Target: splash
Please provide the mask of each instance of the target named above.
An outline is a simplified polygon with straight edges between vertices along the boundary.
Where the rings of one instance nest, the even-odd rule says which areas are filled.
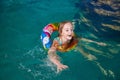
[[[48,80],[53,78],[56,77],[57,73],[55,72],[56,70],[55,65],[52,64],[49,60],[46,55],[46,51],[45,53],[44,49],[40,48],[39,46],[35,46],[34,48],[30,50],[26,53],[23,55],[24,59],[24,61],[21,61],[18,66],[19,69],[24,73],[24,72],[28,74],[29,76],[30,77],[35,79],[36,80],[40,79],[43,80]]]

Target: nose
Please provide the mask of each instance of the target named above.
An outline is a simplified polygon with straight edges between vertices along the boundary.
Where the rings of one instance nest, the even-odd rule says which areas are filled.
[[[69,34],[70,36],[73,32],[74,31],[69,30]]]

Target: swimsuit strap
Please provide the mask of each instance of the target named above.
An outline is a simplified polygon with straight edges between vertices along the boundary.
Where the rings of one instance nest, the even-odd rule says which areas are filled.
[[[62,45],[62,42],[59,37],[56,37],[54,40],[58,41],[59,45]]]

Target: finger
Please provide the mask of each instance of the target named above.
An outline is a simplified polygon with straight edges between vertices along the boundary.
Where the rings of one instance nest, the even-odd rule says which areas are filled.
[[[63,68],[65,69],[69,67],[65,65]]]
[[[57,67],[57,73],[59,73],[59,69]]]
[[[57,69],[57,73],[58,73],[63,69],[58,68]]]

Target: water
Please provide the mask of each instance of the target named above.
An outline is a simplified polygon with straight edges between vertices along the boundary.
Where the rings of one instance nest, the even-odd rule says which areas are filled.
[[[119,60],[120,54],[120,39],[119,37],[120,33],[120,29],[119,22],[120,18],[119,14],[116,13],[119,12],[119,6],[113,6],[112,4],[119,4],[119,1],[116,0],[111,2],[111,5],[108,4],[109,1],[105,3],[99,1],[93,0],[94,1],[88,0],[84,1],[76,0],[59,0],[61,1],[55,0],[1,0],[0,3],[0,39],[0,80],[119,80],[120,78],[120,68],[119,70],[120,64],[120,58]],[[67,52],[64,54],[59,54],[61,58],[63,63],[68,65],[69,67],[70,68],[60,73],[56,73],[56,67],[49,61],[47,57],[47,53],[43,48],[39,40],[39,36],[42,29],[45,25],[51,22],[58,22],[63,21],[65,20],[69,20],[74,21],[75,25],[75,31],[78,36],[81,36],[88,39],[86,40],[80,41],[83,46],[84,50],[97,57],[97,61],[90,61],[83,57],[83,55],[76,51],[75,50]],[[104,11],[104,13],[98,14],[101,13],[96,11],[98,11]]]

